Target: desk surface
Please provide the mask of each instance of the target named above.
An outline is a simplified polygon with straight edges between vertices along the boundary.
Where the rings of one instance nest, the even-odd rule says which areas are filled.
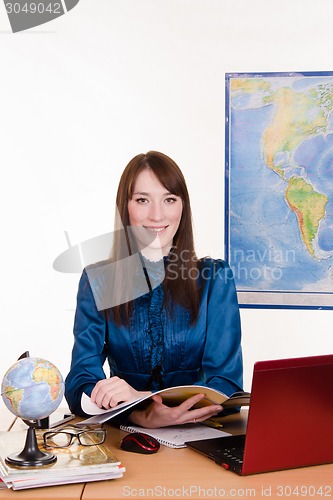
[[[124,433],[110,426],[108,442],[116,449],[116,454],[126,467],[124,477],[115,481],[86,484],[81,500],[104,500],[132,498],[148,499],[165,498],[200,500],[207,498],[237,498],[254,497],[262,499],[266,496],[272,498],[288,499],[315,498],[323,500],[333,497],[333,464],[282,471],[241,477],[216,465],[213,461],[189,449],[173,449],[162,446],[159,452],[154,455],[141,455],[125,452],[119,449],[119,442]],[[226,418],[223,430],[237,434],[244,432],[245,428],[247,411],[243,410],[240,415]],[[299,491],[297,496],[297,486]]]
[[[107,425],[108,434],[107,441],[126,468],[123,478],[108,481],[34,489],[17,492],[6,490],[0,490],[0,500],[17,498],[34,500],[59,499],[105,500],[126,499],[147,499],[166,498],[196,500],[222,498],[243,499],[249,497],[263,500],[267,497],[284,500],[316,499],[325,500],[333,497],[333,464],[282,471],[241,477],[216,465],[213,461],[189,449],[173,449],[162,446],[159,452],[153,455],[143,455],[125,452],[119,449],[119,443],[124,433],[119,430]],[[227,417],[223,430],[236,434],[244,432],[247,411],[242,411],[240,416]]]

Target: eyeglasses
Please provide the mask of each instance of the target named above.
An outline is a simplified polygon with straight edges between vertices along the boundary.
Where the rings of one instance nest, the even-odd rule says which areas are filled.
[[[94,429],[76,430],[75,428],[70,430],[62,428],[62,429],[55,430],[44,433],[43,438],[45,447],[52,448],[63,448],[71,446],[71,445],[76,438],[81,446],[91,446],[98,445],[104,443],[106,436],[106,430],[100,428]]]

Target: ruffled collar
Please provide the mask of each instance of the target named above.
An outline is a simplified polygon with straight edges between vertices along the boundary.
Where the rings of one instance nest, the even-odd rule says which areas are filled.
[[[168,257],[164,257],[157,261],[152,261],[140,254],[141,262],[145,273],[150,282],[151,288],[153,289],[163,282],[165,275],[165,265]]]

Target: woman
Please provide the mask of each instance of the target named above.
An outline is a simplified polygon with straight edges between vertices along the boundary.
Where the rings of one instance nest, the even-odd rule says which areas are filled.
[[[242,388],[242,366],[240,318],[233,278],[229,267],[224,261],[205,258],[198,261],[194,249],[190,203],[186,185],[182,172],[173,160],[162,153],[152,151],[135,156],[129,163],[123,173],[119,184],[116,203],[121,223],[117,219],[112,258],[106,263],[91,266],[83,272],[79,286],[74,328],[74,343],[71,368],[66,380],[66,397],[72,412],[83,415],[80,403],[82,392],[86,392],[99,407],[108,408],[165,387],[190,384],[209,386],[229,395]],[[149,408],[133,410],[127,417],[133,423],[149,428],[203,421],[221,412],[223,408],[219,405],[192,409],[203,396],[199,394],[172,408],[163,405],[160,395],[153,395]],[[104,376],[103,365],[107,358],[111,377]]]

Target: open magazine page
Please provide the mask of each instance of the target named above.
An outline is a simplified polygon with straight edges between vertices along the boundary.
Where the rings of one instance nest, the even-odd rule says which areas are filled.
[[[160,390],[153,394],[158,394],[162,397],[164,403],[170,406],[175,406],[180,404],[184,401],[192,396],[201,393],[206,395],[200,402],[195,405],[196,408],[214,404],[221,404],[225,408],[238,406],[249,405],[250,398],[250,394],[246,392],[239,392],[235,393],[229,397],[223,393],[217,390],[208,387],[196,385],[189,385],[185,386],[178,386]],[[150,398],[152,394],[148,394],[144,397],[133,400],[129,402],[122,403],[113,408],[107,410],[99,408],[95,403],[92,403],[90,397],[83,393],[81,401],[81,407],[87,415],[94,415],[81,423],[90,424],[103,423],[130,408],[142,403]]]

